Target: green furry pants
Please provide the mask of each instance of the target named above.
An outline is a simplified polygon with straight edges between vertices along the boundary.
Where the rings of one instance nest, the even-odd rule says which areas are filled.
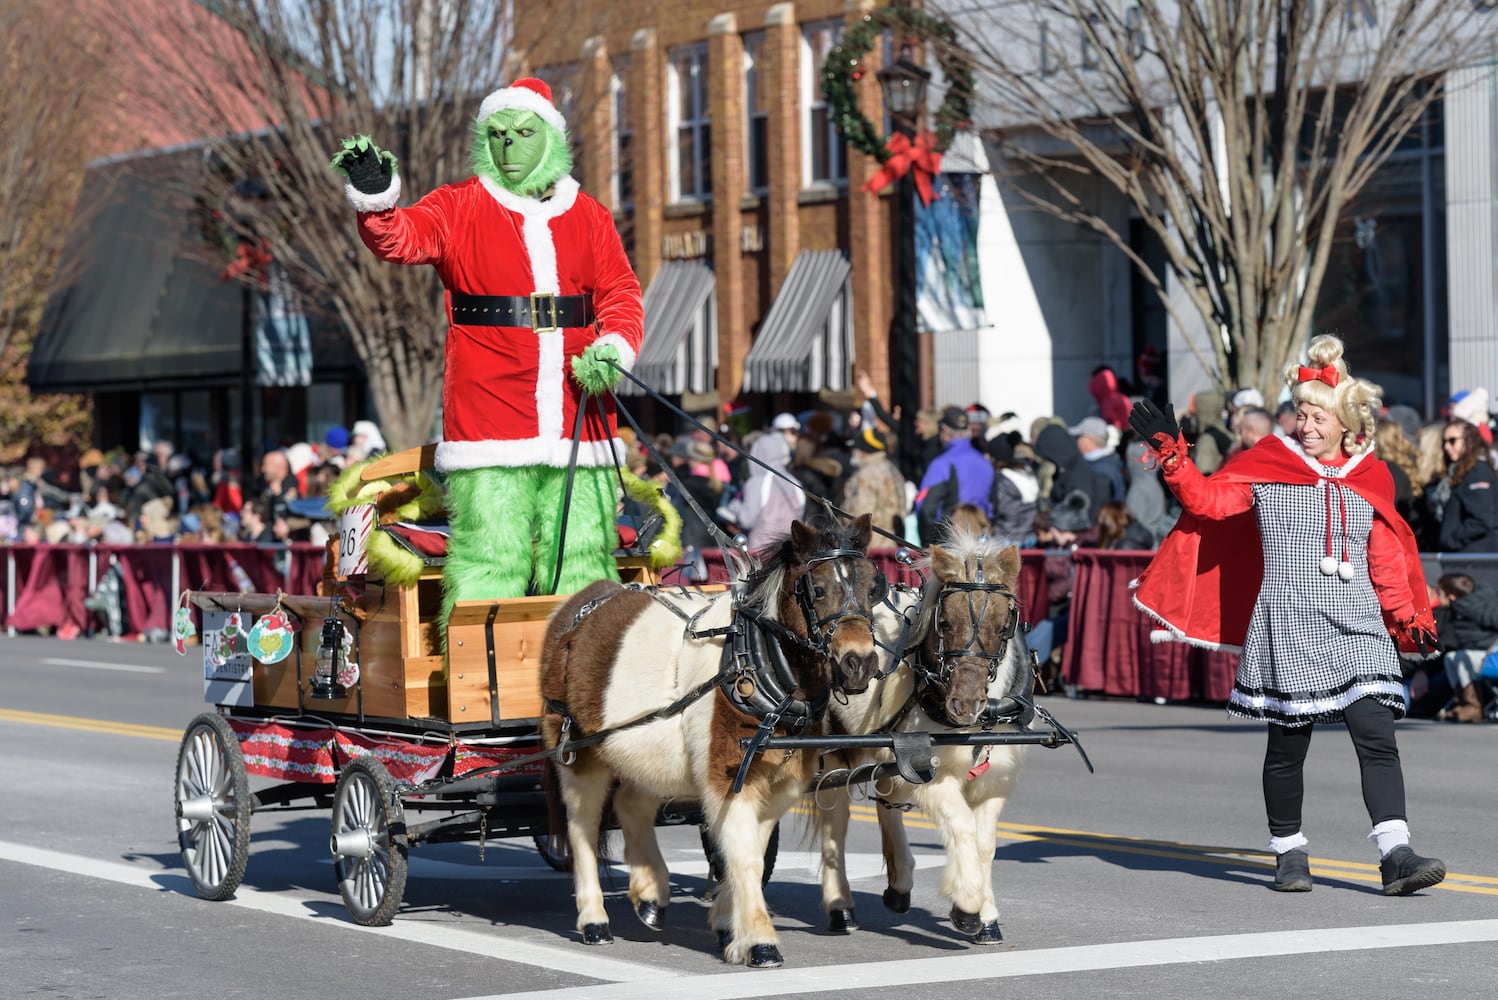
[[[491,600],[525,596],[529,587],[534,593],[550,594],[556,564],[567,470],[541,466],[499,467],[453,471],[446,476],[451,535],[443,572],[442,633],[454,603],[460,600]],[[566,526],[565,549],[557,593],[573,593],[600,579],[619,579],[612,551],[617,547],[615,469],[607,467],[576,469]]]

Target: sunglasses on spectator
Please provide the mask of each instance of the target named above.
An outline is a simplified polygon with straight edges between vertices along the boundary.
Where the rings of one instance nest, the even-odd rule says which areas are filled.
[[[1462,443],[1465,439],[1459,436],[1457,437],[1447,437],[1443,438],[1443,444],[1451,444]]]

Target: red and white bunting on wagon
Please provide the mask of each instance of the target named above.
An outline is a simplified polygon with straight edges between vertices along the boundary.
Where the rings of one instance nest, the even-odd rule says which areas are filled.
[[[539,746],[497,747],[459,743],[455,747],[454,776],[459,777],[472,771],[502,765],[507,761],[530,755],[539,751]],[[534,760],[515,769],[510,773],[540,775],[543,771],[544,760]]]
[[[252,723],[230,718],[228,722],[239,738],[247,773],[285,781],[331,784],[336,781],[333,748],[333,729],[295,729],[270,722]]]
[[[379,760],[397,782],[419,784],[438,777],[449,752],[447,745],[434,746],[385,740],[378,741],[355,734],[338,731],[334,734],[341,763],[360,757],[370,756]]]
[[[446,745],[432,746],[388,740],[377,740],[328,728],[305,729],[288,727],[273,722],[255,723],[229,718],[229,723],[238,736],[248,773],[279,780],[309,783],[334,784],[341,768],[354,758],[369,756],[379,759],[396,781],[412,784],[428,781],[439,775],[449,752]]]

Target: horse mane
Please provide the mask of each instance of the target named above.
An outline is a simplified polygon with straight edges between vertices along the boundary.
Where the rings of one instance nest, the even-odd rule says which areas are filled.
[[[740,603],[745,609],[756,612],[771,620],[777,620],[779,596],[786,584],[786,576],[802,562],[797,555],[793,535],[785,535],[765,549],[760,550],[760,564],[748,574],[746,590]],[[852,527],[819,515],[803,523],[819,532],[819,550],[858,547]]]

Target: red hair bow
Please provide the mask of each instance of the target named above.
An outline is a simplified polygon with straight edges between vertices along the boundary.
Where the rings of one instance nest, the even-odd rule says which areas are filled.
[[[1300,366],[1298,370],[1298,382],[1320,381],[1332,388],[1337,387],[1340,377],[1335,365],[1329,364],[1320,369],[1316,369]]]

